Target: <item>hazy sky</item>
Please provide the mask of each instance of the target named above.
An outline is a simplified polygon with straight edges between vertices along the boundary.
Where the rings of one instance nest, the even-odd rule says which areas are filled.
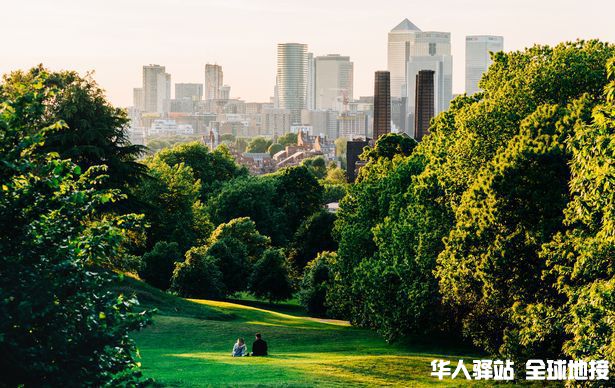
[[[95,78],[106,90],[112,102],[123,106],[132,104],[132,88],[141,86],[141,65],[153,63],[164,65],[172,75],[172,82],[204,82],[204,63],[217,63],[223,66],[225,84],[231,85],[231,96],[251,101],[266,101],[273,92],[276,58],[276,44],[280,42],[308,43],[308,50],[318,55],[337,53],[350,56],[354,63],[355,96],[373,94],[373,71],[386,69],[387,32],[406,17],[423,30],[448,31],[452,33],[454,93],[464,91],[464,35],[475,34],[503,35],[505,51],[521,49],[534,43],[551,44],[567,40],[597,38],[615,43],[615,0],[369,0],[133,0],[4,0],[0,22],[0,74],[41,63],[53,69],[95,70]]]

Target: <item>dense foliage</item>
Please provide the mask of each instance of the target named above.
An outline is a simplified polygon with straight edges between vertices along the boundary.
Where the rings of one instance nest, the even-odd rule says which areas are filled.
[[[307,264],[305,270],[301,283],[301,290],[299,294],[299,299],[311,316],[320,317],[328,317],[329,313],[326,304],[326,295],[332,281],[332,275],[330,270],[330,266],[334,261],[336,257],[336,253],[324,251],[318,254],[318,256]]]
[[[137,300],[109,290],[109,286],[117,277],[99,267],[115,260],[121,261],[126,252],[122,247],[126,234],[140,222],[140,217],[133,215],[114,216],[102,211],[103,206],[123,198],[118,190],[109,189],[107,172],[115,174],[118,180],[130,163],[123,165],[122,155],[110,151],[114,146],[104,142],[96,145],[107,151],[110,159],[117,157],[115,167],[97,166],[101,159],[91,158],[86,146],[80,149],[75,142],[69,148],[71,154],[83,167],[50,151],[62,139],[87,139],[89,128],[94,132],[104,127],[110,131],[118,130],[107,122],[98,123],[91,113],[80,110],[83,102],[96,113],[113,115],[110,106],[88,80],[76,80],[73,73],[51,74],[39,67],[26,74],[17,73],[6,79],[0,94],[0,314],[0,373],[3,383],[12,386],[69,386],[136,385],[139,374],[134,356],[135,347],[128,333],[146,326],[149,320],[149,313],[138,314],[132,309]],[[83,116],[78,122],[84,126],[70,126],[72,114]],[[69,122],[60,120],[63,115]],[[71,108],[72,99],[76,105]]]
[[[293,290],[285,257],[281,249],[269,249],[264,252],[262,257],[255,263],[250,278],[249,289],[254,296],[267,300],[271,302],[289,299],[292,295]]]
[[[436,117],[428,135],[418,147],[393,134],[383,138],[362,156],[367,163],[341,203],[334,232],[339,242],[338,256],[330,265],[333,281],[326,295],[328,309],[359,324],[377,329],[387,337],[458,330],[487,352],[517,359],[530,358],[584,357],[613,359],[612,301],[613,265],[612,219],[614,178],[612,81],[607,83],[607,61],[615,55],[615,47],[596,41],[580,41],[551,47],[537,46],[517,52],[495,54],[493,64],[481,82],[482,93],[455,98],[449,110]]]

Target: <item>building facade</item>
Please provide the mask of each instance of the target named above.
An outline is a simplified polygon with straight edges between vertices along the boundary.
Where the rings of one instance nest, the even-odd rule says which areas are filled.
[[[324,56],[319,56],[314,59],[315,67],[315,110],[329,110],[346,111],[349,102],[353,100],[353,72],[354,66],[349,57],[336,54],[331,54]]]
[[[434,71],[434,114],[437,114],[447,109],[452,99],[452,59],[451,52],[450,33],[446,32],[426,32],[421,31],[415,33],[413,40],[407,42],[407,87],[407,112],[409,113],[408,128],[407,133],[416,138],[414,124],[415,122],[414,115],[416,104],[416,77],[421,70],[430,70]]]
[[[301,116],[301,110],[306,108],[308,71],[308,66],[307,45],[298,43],[282,43],[277,45],[277,59],[276,92],[277,100],[276,107],[290,111],[291,115],[291,120],[293,124],[300,124]]]
[[[430,120],[434,117],[434,101],[435,97],[434,92],[434,76],[435,72],[432,70],[420,70],[416,77],[416,94],[415,99],[416,103],[415,112],[415,134],[414,138],[418,141],[422,140],[423,137],[429,133]]]
[[[483,75],[488,69],[492,62],[490,52],[499,52],[503,50],[503,36],[479,35],[473,36],[466,36],[466,41],[465,54],[466,58],[465,69],[465,89],[468,96],[480,91],[478,84]]]
[[[203,84],[197,83],[175,83],[175,100],[187,99],[193,101],[201,101],[203,94]]]
[[[221,89],[223,85],[223,75],[222,66],[215,64],[206,64],[205,69],[205,100],[221,99]]]
[[[381,136],[391,132],[391,107],[390,84],[390,71],[376,71],[375,74],[374,100],[373,127],[374,142]]]
[[[406,95],[402,93],[402,89],[406,82],[406,75],[407,47],[406,43],[413,38],[415,32],[420,31],[419,28],[407,19],[405,19],[389,32],[388,37],[387,67],[391,75],[391,96],[396,97],[401,97]]]
[[[149,65],[143,66],[143,111],[147,112],[163,114],[168,112],[171,95],[171,75],[165,72],[165,67],[153,64]]]

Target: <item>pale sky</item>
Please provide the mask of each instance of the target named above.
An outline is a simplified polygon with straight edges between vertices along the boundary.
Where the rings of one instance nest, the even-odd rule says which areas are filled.
[[[373,94],[373,71],[386,69],[387,33],[405,17],[424,30],[452,32],[453,88],[455,94],[464,90],[465,36],[475,34],[503,35],[505,51],[521,49],[535,43],[552,44],[567,40],[598,38],[615,43],[615,0],[305,0],[11,0],[4,0],[1,7],[0,30],[0,74],[42,63],[52,69],[73,69],[83,73],[94,69],[96,78],[114,104],[124,106],[132,105],[132,88],[141,86],[142,65],[153,63],[163,65],[172,76],[172,82],[204,82],[204,64],[217,63],[223,66],[225,84],[231,85],[231,96],[257,102],[267,101],[272,94],[275,78],[276,44],[283,42],[308,43],[308,50],[316,55],[335,53],[350,56],[354,63],[355,97]]]

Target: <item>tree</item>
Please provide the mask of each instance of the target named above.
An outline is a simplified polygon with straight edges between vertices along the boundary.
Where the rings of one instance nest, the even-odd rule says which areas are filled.
[[[211,153],[206,146],[199,142],[193,142],[175,145],[172,149],[165,149],[159,152],[154,156],[154,160],[160,160],[170,166],[174,166],[182,163],[191,168],[195,179],[200,181],[201,188],[200,199],[204,201],[221,187],[223,183],[238,177],[247,175],[247,170],[243,167],[238,166],[226,148],[219,147]]]
[[[284,150],[285,148],[282,144],[278,143],[274,143],[270,145],[267,151],[272,157],[277,153]]]
[[[313,260],[319,252],[326,251],[333,251],[337,250],[337,245],[332,236],[332,231],[336,216],[326,210],[322,210],[312,215],[304,221],[296,232],[290,247],[289,262],[297,275],[301,276],[307,263]]]
[[[292,236],[303,221],[309,216],[318,210],[322,201],[322,187],[306,167],[302,166],[295,166],[286,168],[279,171],[274,175],[276,188],[275,199],[275,204],[284,212],[286,219],[288,228],[288,232],[287,236]]]
[[[190,248],[186,253],[184,262],[177,263],[173,274],[171,289],[184,297],[217,299],[223,297],[226,291],[223,281],[223,276],[218,266],[217,260],[213,257],[207,255],[207,248],[203,246]]]
[[[336,254],[333,252],[325,252],[318,253],[318,256],[307,264],[305,270],[301,283],[299,297],[302,304],[307,310],[310,316],[321,317],[329,317],[329,312],[326,305],[326,295],[332,281],[332,275],[330,269],[330,263],[336,259]]]
[[[16,71],[4,77],[0,89],[0,101],[17,101],[35,93],[44,96],[45,100],[40,101],[40,111],[17,115],[14,125],[39,130],[56,124],[61,121],[63,125],[52,132],[47,133],[44,144],[37,148],[36,152],[43,154],[53,152],[59,153],[61,159],[70,159],[84,171],[93,166],[106,165],[108,178],[104,181],[105,187],[124,189],[127,184],[133,184],[145,174],[145,167],[136,161],[143,153],[145,147],[131,144],[126,130],[129,120],[125,111],[114,107],[107,100],[103,91],[88,73],[84,78],[74,71],[51,72],[40,65],[26,72]]]
[[[289,132],[283,135],[278,138],[278,143],[284,146],[295,145],[297,144],[297,135],[298,134]]]
[[[382,157],[390,159],[397,155],[409,156],[417,145],[418,143],[414,139],[409,137],[405,134],[401,135],[393,133],[388,133],[378,139],[374,147],[367,150],[362,157],[365,160],[376,160]]]
[[[207,251],[207,255],[215,259],[217,264],[221,271],[227,294],[231,294],[239,291],[243,291],[247,288],[249,276],[255,263],[260,259],[263,253],[270,245],[270,241],[269,237],[261,235],[257,230],[254,222],[248,217],[234,219],[224,224],[219,225],[209,238]]]
[[[302,165],[308,168],[311,173],[318,179],[323,179],[327,173],[327,168],[325,159],[321,156],[314,156],[316,157],[304,159],[301,164]]]
[[[52,85],[47,72],[36,68],[26,76],[14,75],[11,86],[14,98],[8,98],[6,85],[0,94],[0,205],[0,293],[0,371],[3,383],[12,386],[68,386],[136,385],[139,374],[134,356],[135,346],[128,333],[149,324],[151,313],[138,314],[134,311],[135,299],[110,290],[109,286],[118,280],[116,275],[100,269],[99,265],[106,261],[121,260],[121,245],[127,232],[138,226],[141,217],[133,215],[100,215],[103,205],[120,200],[121,196],[117,191],[104,188],[106,166],[92,166],[85,170],[55,153],[43,151],[47,139],[67,130],[66,124],[44,116],[50,102],[57,98],[66,110],[70,108],[64,84]]]
[[[347,183],[346,174],[344,170],[338,167],[331,167],[327,169],[327,172],[323,182],[334,185],[343,185]]]
[[[507,333],[514,329],[509,317],[514,303],[528,303],[552,298],[552,292],[541,279],[546,263],[539,256],[540,249],[562,226],[563,210],[568,200],[568,182],[569,178],[568,159],[562,139],[567,137],[565,111],[555,106],[546,105],[540,108],[522,124],[521,134],[512,139],[508,147],[480,172],[478,178],[465,194],[456,214],[457,223],[446,240],[444,249],[438,258],[437,274],[444,298],[462,311],[465,333],[478,345],[494,354],[500,352]],[[528,356],[557,356],[548,345],[534,347]]]
[[[145,178],[136,186],[132,190],[134,196],[140,199],[142,203],[142,210],[149,225],[147,233],[147,248],[152,249],[155,244],[160,241],[176,242],[179,246],[180,251],[184,251],[195,245],[203,244],[207,239],[213,228],[207,217],[206,209],[199,199],[201,191],[200,180],[195,180],[193,170],[183,163],[175,164],[171,166],[155,157],[146,161],[150,177]]]
[[[249,289],[256,297],[268,300],[270,302],[285,300],[292,297],[292,288],[285,257],[281,249],[268,249],[263,254],[262,258],[255,263],[249,285]]]
[[[268,140],[262,137],[255,137],[249,142],[247,147],[246,152],[251,153],[263,153],[267,152],[267,149],[271,146],[272,142],[271,140]]]
[[[152,250],[143,255],[142,262],[142,267],[139,271],[139,276],[149,284],[166,291],[170,286],[171,278],[177,262],[180,262],[183,256],[179,249],[179,245],[175,242],[170,243],[163,241],[159,241],[154,246]]]
[[[259,232],[271,238],[274,244],[282,244],[287,240],[286,233],[286,223],[284,211],[273,203],[276,196],[276,189],[275,180],[270,177],[250,177],[233,180],[224,185],[217,195],[209,200],[207,206],[213,224],[221,224],[226,223],[236,218],[248,217],[253,220]]]
[[[253,264],[260,258],[265,250],[270,246],[271,240],[270,238],[259,233],[254,222],[249,217],[243,217],[230,220],[229,222],[221,224],[214,230],[209,239],[209,244],[211,245],[219,241],[231,238],[240,242],[246,246],[246,254],[250,263]]]

